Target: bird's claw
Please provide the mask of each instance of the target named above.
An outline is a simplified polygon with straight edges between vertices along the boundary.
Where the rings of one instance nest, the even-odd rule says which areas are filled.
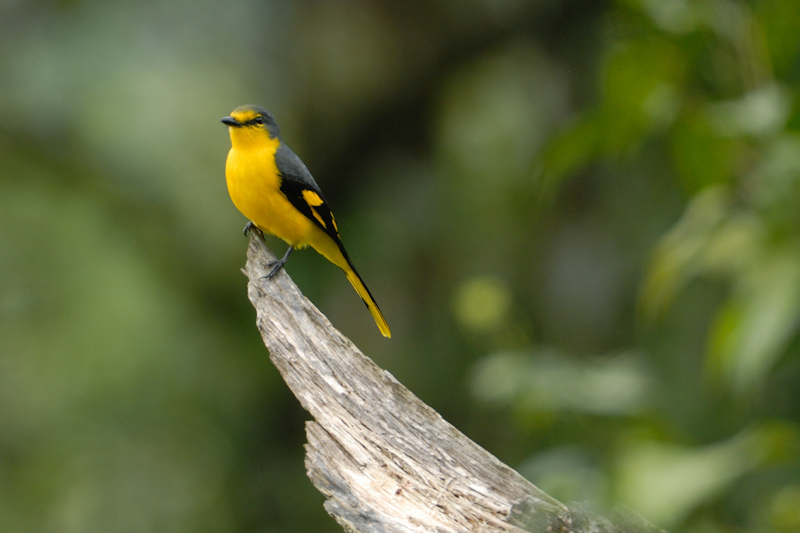
[[[294,248],[290,246],[282,258],[278,260],[268,263],[271,268],[268,274],[262,277],[262,279],[270,279],[279,272],[287,261],[289,256]]]
[[[262,277],[262,279],[272,279],[283,267],[286,261],[282,260],[276,260],[268,264],[271,268],[268,274]]]

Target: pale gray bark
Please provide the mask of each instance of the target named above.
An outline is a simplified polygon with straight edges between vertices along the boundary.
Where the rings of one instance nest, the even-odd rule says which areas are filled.
[[[311,481],[326,497],[325,508],[347,531],[364,532],[525,532],[623,531],[599,517],[570,508],[552,498],[461,433],[385,371],[378,367],[345,337],[304,297],[283,270],[271,279],[264,279],[274,258],[256,230],[251,234],[245,273],[249,279],[248,294],[257,311],[257,324],[272,360],[295,396],[315,420],[307,423],[306,467]]]

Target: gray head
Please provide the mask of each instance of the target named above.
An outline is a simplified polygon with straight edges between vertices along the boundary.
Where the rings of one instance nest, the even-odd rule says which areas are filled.
[[[233,110],[230,115],[221,119],[221,122],[230,127],[232,139],[234,138],[234,129],[239,129],[256,133],[257,130],[261,130],[267,133],[269,137],[274,139],[280,137],[280,132],[273,116],[270,112],[259,106],[255,105],[242,105]]]

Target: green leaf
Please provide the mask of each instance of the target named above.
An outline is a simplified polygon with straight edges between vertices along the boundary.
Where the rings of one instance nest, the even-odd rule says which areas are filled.
[[[711,333],[709,364],[714,373],[721,376],[738,392],[746,392],[762,384],[769,372],[779,359],[800,323],[800,251],[795,247],[787,244],[777,248],[755,262],[735,286],[735,291],[721,309]]]
[[[670,529],[677,528],[690,512],[724,490],[740,477],[760,465],[768,455],[771,442],[760,429],[741,434],[729,440],[701,448],[688,448],[641,438],[630,439],[623,444],[619,451],[615,478],[617,499],[641,513],[649,520],[658,525]]]

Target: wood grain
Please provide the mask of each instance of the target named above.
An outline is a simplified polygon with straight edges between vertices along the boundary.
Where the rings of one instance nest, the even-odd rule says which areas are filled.
[[[604,521],[590,514],[582,516],[579,529],[569,508],[552,498],[458,431],[387,372],[376,365],[334,327],[300,291],[283,270],[271,279],[264,279],[274,259],[257,231],[251,232],[245,273],[249,279],[248,294],[257,311],[257,325],[274,364],[293,393],[314,419],[307,423],[306,469],[312,482],[326,497],[325,508],[348,532],[511,532],[534,531],[564,532],[581,531],[591,522],[588,531],[612,531],[601,526]]]

